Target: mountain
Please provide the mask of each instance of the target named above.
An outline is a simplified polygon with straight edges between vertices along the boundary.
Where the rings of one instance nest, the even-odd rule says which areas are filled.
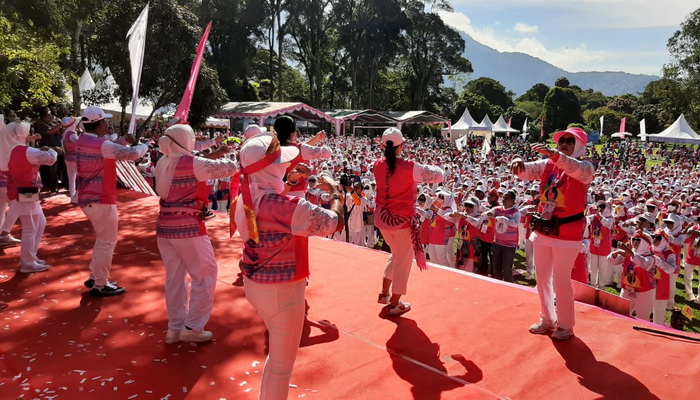
[[[522,95],[535,84],[542,83],[551,87],[557,78],[566,77],[572,85],[576,85],[583,89],[591,89],[599,91],[608,96],[616,96],[630,93],[636,95],[644,90],[647,84],[660,78],[658,76],[650,75],[633,74],[622,72],[569,72],[554,66],[538,58],[523,53],[509,52],[500,52],[476,41],[466,34],[461,33],[466,43],[465,50],[463,56],[471,62],[474,72],[470,75],[470,79],[476,79],[480,77],[488,77],[498,81],[518,96]]]

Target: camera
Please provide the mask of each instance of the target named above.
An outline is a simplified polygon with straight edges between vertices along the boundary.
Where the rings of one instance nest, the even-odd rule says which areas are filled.
[[[339,184],[344,187],[349,186],[353,186],[354,182],[354,180],[352,176],[348,174],[344,173],[340,176],[339,180]]]

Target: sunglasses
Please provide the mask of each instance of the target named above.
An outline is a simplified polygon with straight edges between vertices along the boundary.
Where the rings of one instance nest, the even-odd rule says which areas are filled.
[[[646,207],[648,210],[651,209],[656,209],[656,206],[651,205],[647,205]]]
[[[661,241],[663,238],[663,236],[659,235],[656,235],[652,236],[652,238],[654,241]]]
[[[634,242],[641,242],[641,239],[639,238],[632,238],[631,241]]]
[[[577,140],[573,137],[569,137],[567,138],[561,138],[558,140],[558,144],[561,145],[565,144],[570,145],[574,145],[576,141]]]

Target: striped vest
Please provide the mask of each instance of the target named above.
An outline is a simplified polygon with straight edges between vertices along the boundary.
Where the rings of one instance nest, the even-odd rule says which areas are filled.
[[[256,244],[251,238],[246,242],[240,264],[241,271],[247,278],[259,283],[273,283],[290,282],[306,278],[309,274],[308,238],[291,234],[291,228],[292,220],[299,198],[266,193],[262,198],[256,210],[256,220],[261,240]]]
[[[7,193],[9,200],[18,200],[18,188],[31,187],[36,187],[41,188],[42,186],[40,177],[38,173],[40,166],[31,164],[28,160],[27,155],[28,146],[23,146],[19,145],[14,147],[10,154],[10,158],[8,164],[9,171],[8,176]]]
[[[195,175],[193,166],[194,156],[181,156],[177,164],[172,179],[170,190],[166,198],[160,198],[160,212],[156,224],[156,235],[163,238],[176,239],[204,236],[207,232],[202,217],[201,211],[206,201],[206,182],[199,182]]]
[[[77,168],[77,177],[76,181],[79,198],[79,206],[84,207],[92,203],[111,204],[116,204],[116,160],[112,159],[105,159],[102,154],[102,145],[106,139],[92,136],[87,134],[82,134],[75,143]]]
[[[495,243],[506,247],[517,247],[519,238],[518,226],[512,226],[508,225],[503,232],[499,232],[503,228],[494,228],[495,233],[494,240]],[[518,211],[518,208],[514,206],[507,210],[502,206],[500,206],[495,208],[494,212],[496,217],[502,216],[510,218]],[[498,222],[493,225],[500,224],[502,222]]]
[[[64,133],[62,142],[64,151],[64,162],[76,162],[76,149],[75,151],[76,144],[70,140],[70,136],[76,132],[72,130],[68,130]]]

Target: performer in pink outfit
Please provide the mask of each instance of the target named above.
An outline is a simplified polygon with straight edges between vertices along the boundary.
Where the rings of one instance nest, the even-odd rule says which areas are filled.
[[[585,132],[579,128],[571,128],[554,134],[553,138],[558,148],[554,150],[543,144],[532,145],[533,150],[548,158],[526,163],[519,156],[511,161],[511,171],[523,180],[540,180],[540,203],[538,207],[539,215],[533,217],[535,228],[530,238],[533,242],[538,291],[541,307],[541,317],[538,323],[533,324],[530,328],[530,333],[543,334],[553,330],[552,338],[563,340],[567,339],[572,335],[575,322],[573,289],[571,283],[571,274],[575,260],[580,251],[586,222],[584,215],[588,186],[593,179],[594,167],[590,162],[578,159],[585,156],[587,139]],[[556,293],[556,312],[554,302]]]
[[[412,258],[414,254],[419,267],[425,268],[426,263],[424,250],[419,238],[420,234],[415,208],[418,182],[435,183],[442,182],[444,173],[442,168],[420,164],[400,158],[404,147],[404,137],[398,128],[388,128],[382,135],[381,146],[384,151],[384,158],[374,163],[373,172],[377,181],[377,191],[375,215],[375,226],[380,229],[383,237],[392,250],[383,275],[382,290],[378,297],[379,304],[388,304],[387,310],[390,315],[399,315],[411,310],[410,304],[401,302],[399,298],[406,293]]]

